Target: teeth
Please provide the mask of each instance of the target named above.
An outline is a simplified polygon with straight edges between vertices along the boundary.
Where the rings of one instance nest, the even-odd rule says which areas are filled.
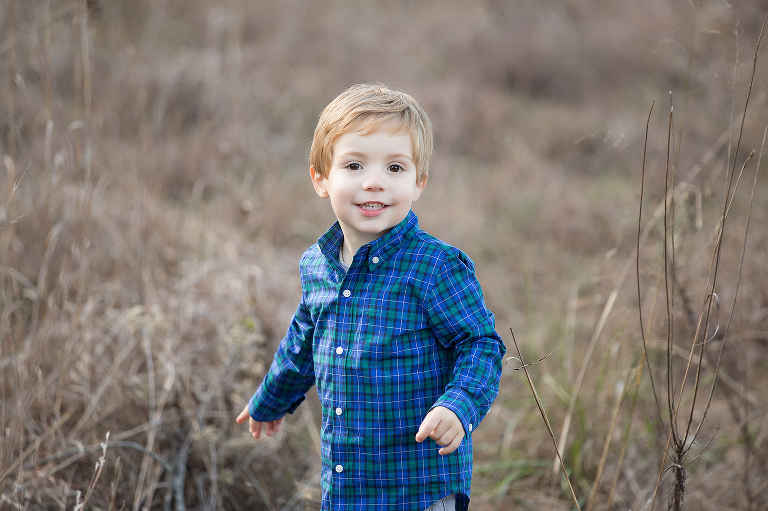
[[[381,209],[385,207],[386,206],[380,203],[365,203],[360,205],[361,208],[368,210],[376,210]]]

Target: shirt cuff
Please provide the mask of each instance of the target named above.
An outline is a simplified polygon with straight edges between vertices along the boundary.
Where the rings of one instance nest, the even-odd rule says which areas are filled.
[[[438,406],[442,406],[454,412],[461,422],[465,432],[465,436],[469,437],[478,424],[481,418],[476,407],[465,391],[455,387],[451,387],[431,406],[430,411]]]
[[[287,407],[287,409],[279,409],[264,402],[262,388],[260,387],[249,401],[248,405],[250,417],[254,420],[260,422],[268,422],[279,419],[287,413],[293,413],[306,397],[302,396]]]

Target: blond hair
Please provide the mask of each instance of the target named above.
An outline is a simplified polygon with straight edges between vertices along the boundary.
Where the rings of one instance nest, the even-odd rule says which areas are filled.
[[[359,132],[364,135],[380,129],[408,134],[411,138],[418,183],[424,182],[428,173],[428,164],[433,148],[433,137],[431,121],[425,112],[411,96],[400,91],[392,90],[381,84],[355,84],[340,94],[323,110],[316,127],[310,152],[310,164],[323,178],[328,178],[333,154],[333,147],[340,136],[351,131]]]

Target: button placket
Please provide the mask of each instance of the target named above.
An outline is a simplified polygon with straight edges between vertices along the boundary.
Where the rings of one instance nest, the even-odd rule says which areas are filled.
[[[353,345],[354,331],[345,328],[335,348],[332,347],[338,357],[334,365],[337,369],[334,379],[338,393],[334,396],[337,404],[345,403],[343,391],[346,377],[343,368],[346,363],[345,351]],[[355,288],[355,278],[359,276],[357,271],[349,270],[341,287],[341,298],[337,305],[344,314],[354,313],[352,294]],[[344,435],[348,434],[348,425],[344,415],[349,411],[340,406],[333,408],[330,420],[335,430]],[[334,441],[334,452],[333,457],[337,462],[333,469],[339,477],[344,477],[342,473],[347,469],[343,463],[347,457],[343,443],[338,444]]]

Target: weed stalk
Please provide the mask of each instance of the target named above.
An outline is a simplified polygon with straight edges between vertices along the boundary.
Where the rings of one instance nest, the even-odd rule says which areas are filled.
[[[703,363],[698,363],[686,420],[683,428],[677,421],[682,408],[683,397],[694,354],[698,351],[699,360],[704,360],[704,349],[706,344],[717,335],[717,331],[710,337],[708,333],[713,319],[713,306],[720,303],[716,291],[721,258],[721,251],[727,218],[735,196],[736,189],[745,169],[757,151],[753,150],[745,160],[737,177],[736,166],[755,76],[758,58],[765,34],[768,17],[766,13],[754,55],[752,71],[739,132],[727,177],[723,206],[714,247],[707,285],[685,370],[678,390],[675,380],[673,361],[675,348],[674,337],[674,286],[675,278],[674,253],[675,249],[674,232],[674,193],[676,186],[669,186],[671,134],[673,121],[673,111],[671,107],[667,143],[667,163],[665,175],[665,205],[669,200],[670,206],[664,210],[664,269],[667,319],[666,324],[667,341],[666,345],[667,373],[666,384],[669,433],[651,504],[651,511],[655,504],[663,474],[670,470],[673,475],[672,496],[668,507],[677,511],[683,508],[686,486],[686,467],[696,459],[686,462],[687,457],[698,437],[709,410],[716,383],[728,331],[723,333],[718,360],[714,367],[714,376],[709,392],[708,402],[702,411],[698,426],[692,431],[698,395],[700,388]],[[739,267],[734,300],[734,311],[737,297],[748,232],[748,223],[743,238],[744,246]],[[672,264],[670,269],[667,262],[671,251]],[[750,218],[753,205],[753,198],[749,206]],[[668,455],[671,459],[669,466],[665,463]],[[640,296],[639,272],[638,274],[638,292]],[[652,382],[654,376],[649,372]]]
[[[521,365],[518,369],[523,369],[543,420],[554,445],[557,457],[563,470],[563,473],[568,484],[576,508],[581,511],[580,506],[562,459],[555,436],[541,401],[528,371],[521,352],[515,338],[512,328],[510,330]]]

